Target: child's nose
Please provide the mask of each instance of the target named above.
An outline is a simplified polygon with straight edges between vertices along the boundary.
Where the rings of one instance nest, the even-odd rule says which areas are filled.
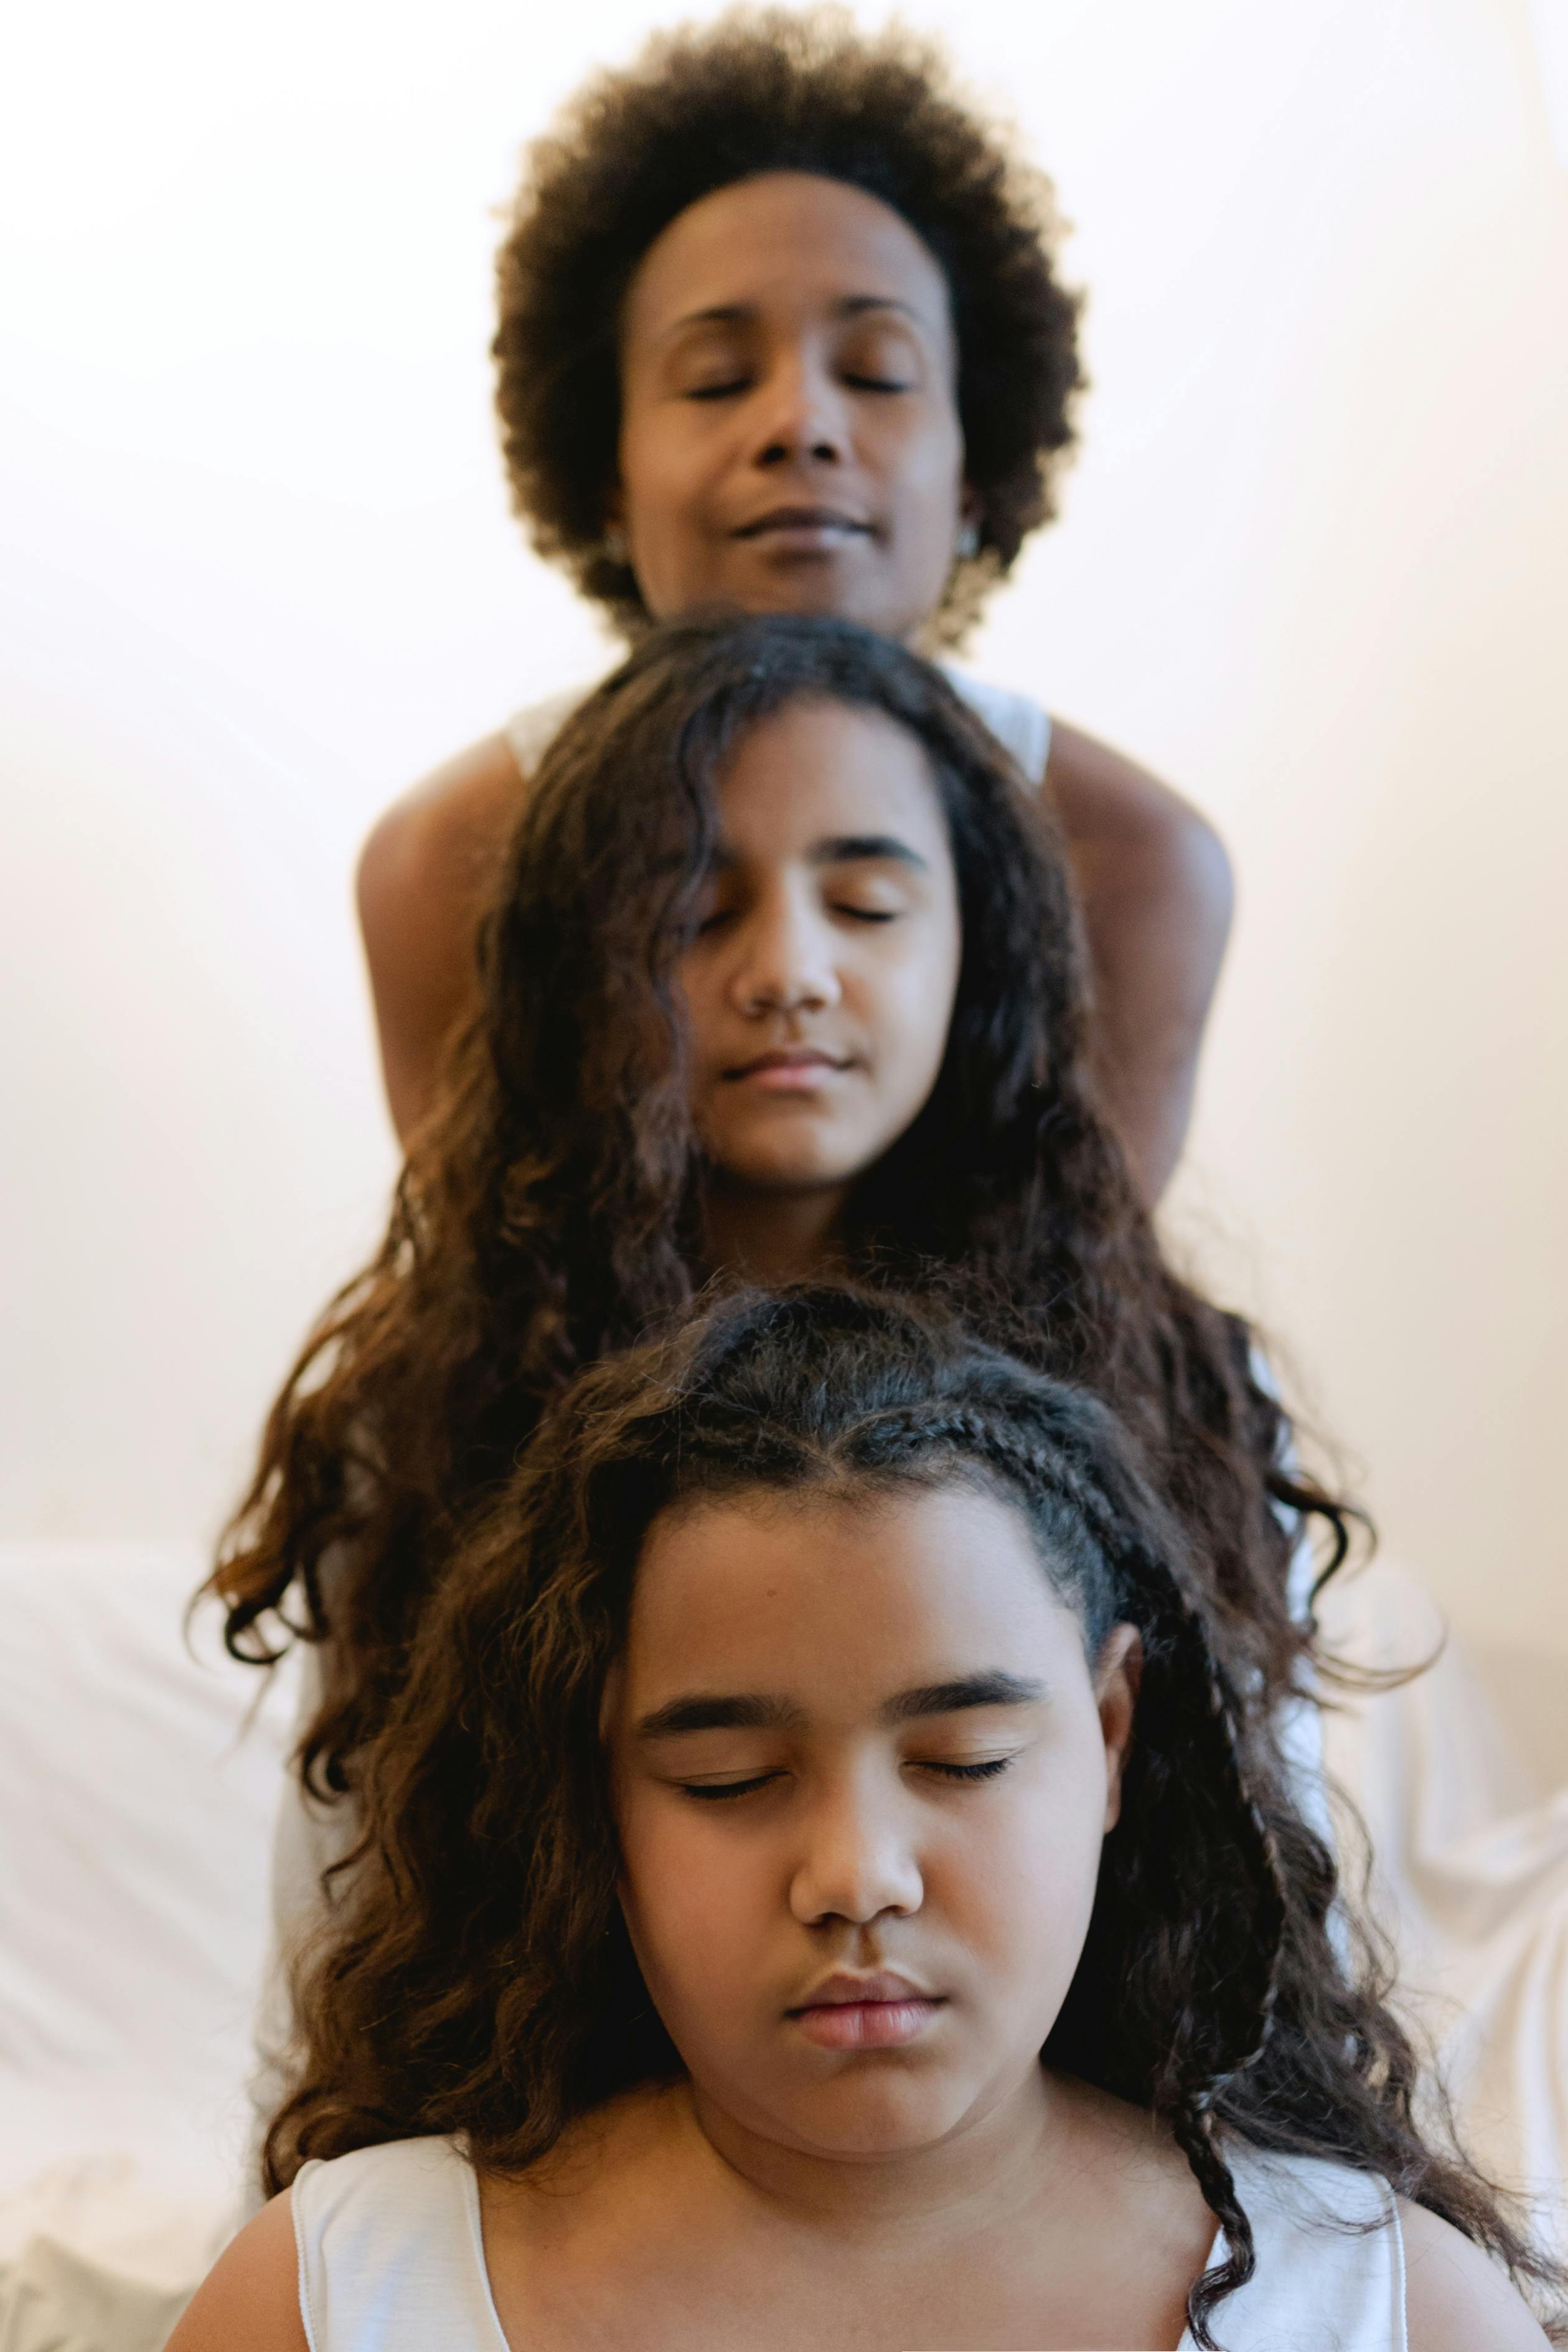
[[[821,1801],[810,1814],[789,1894],[795,1917],[810,1926],[838,1917],[862,1926],[887,1913],[906,1916],[919,1909],[924,1891],[918,1859],[900,1822],[898,1806],[862,1789],[850,1788]]]
[[[841,991],[829,937],[808,910],[785,903],[760,912],[744,934],[732,983],[732,1001],[744,1014],[826,1009],[838,1003]]]

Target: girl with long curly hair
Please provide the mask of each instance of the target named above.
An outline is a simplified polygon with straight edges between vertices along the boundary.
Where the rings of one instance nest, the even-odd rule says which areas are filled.
[[[279,1936],[286,1949],[319,1906],[323,1874],[354,1835],[357,1763],[394,1703],[419,1622],[456,1540],[508,1475],[541,1414],[581,1367],[641,1338],[720,1275],[787,1281],[832,1269],[872,1282],[945,1287],[978,1328],[1112,1399],[1136,1433],[1201,1562],[1215,1643],[1239,1686],[1270,1706],[1291,1703],[1310,1635],[1290,1590],[1294,1513],[1318,1513],[1338,1556],[1344,1515],[1288,1468],[1281,1411],[1255,1377],[1249,1333],[1169,1268],[1097,1099],[1086,1056],[1082,957],[1066,861],[992,736],[937,671],[889,639],[838,621],[718,617],[654,631],[556,737],[522,815],[485,934],[483,996],[453,1051],[440,1103],[417,1133],[380,1251],[325,1312],[270,1415],[256,1473],[214,1576],[235,1654],[264,1659],[302,1633],[312,1670],[299,1797],[280,1826]]]
[[[416,1638],[402,1688],[362,1762],[363,1842],[302,1986],[305,2063],[267,2144],[273,2202],[239,2238],[190,2307],[169,2352],[491,2352],[635,2346],[638,2352],[805,2352],[805,2347],[1228,2347],[1228,2352],[1526,2352],[1547,2340],[1506,2273],[1548,2297],[1563,2285],[1462,2160],[1417,2119],[1412,2053],[1372,1981],[1328,1931],[1333,1863],[1294,1804],[1266,1715],[1246,1702],[1208,1637],[1208,1579],[1109,1410],[888,1293],[819,1288],[734,1297],[669,1339],[591,1368],[555,1406],[514,1478],[460,1549]]]
[[[511,497],[534,541],[630,643],[653,623],[709,606],[841,615],[926,650],[953,646],[1054,506],[1080,381],[1076,299],[1061,283],[1051,186],[959,93],[934,48],[898,28],[867,35],[839,12],[766,9],[659,35],[628,66],[593,77],[532,151],[499,258],[497,395]],[[1156,1197],[1181,1148],[1204,1022],[1229,927],[1230,886],[1224,849],[1199,814],[1126,758],[1048,715],[1033,698],[961,676],[956,682],[1058,813],[1082,896],[1097,991],[1095,1052],[1107,1097],[1146,1198]],[[473,1001],[473,929],[526,789],[573,695],[532,707],[443,766],[382,818],[361,861],[360,902],[391,1108],[405,1143],[432,1098],[443,1045]]]

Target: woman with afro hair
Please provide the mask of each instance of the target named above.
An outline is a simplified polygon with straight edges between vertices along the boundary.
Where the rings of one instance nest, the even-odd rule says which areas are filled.
[[[939,57],[897,30],[866,37],[838,15],[772,10],[658,35],[629,67],[594,78],[533,150],[499,258],[498,407],[513,501],[533,541],[632,642],[650,623],[707,608],[839,615],[926,651],[952,650],[1054,505],[1057,476],[1073,440],[1077,299],[1058,281],[1050,184],[953,94]],[[1142,1192],[1157,1197],[1182,1148],[1203,1027],[1229,927],[1230,878],[1223,846],[1200,815],[1152,777],[1023,697],[961,677],[955,680],[1054,810],[1075,871],[1093,966],[1100,1078]],[[473,999],[476,923],[536,762],[578,694],[530,709],[438,770],[382,816],[362,855],[358,892],[391,1108],[405,1141],[427,1108],[444,1045]]]

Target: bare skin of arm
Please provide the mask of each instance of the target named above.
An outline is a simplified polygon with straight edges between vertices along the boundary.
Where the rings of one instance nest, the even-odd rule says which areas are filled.
[[[1104,1098],[1147,1203],[1157,1202],[1180,1158],[1192,1112],[1202,1041],[1229,932],[1233,906],[1232,874],[1225,845],[1206,818],[1169,787],[1116,751],[1061,721],[1053,721],[1046,782],[1064,831],[1084,917],[1095,991],[1095,1057]]]
[[[165,2352],[309,2352],[300,2311],[297,2259],[289,2195],[286,2192],[267,2204],[229,2245],[200,2288],[169,2339]]]
[[[1091,737],[1059,721],[1053,728],[1046,783],[1061,819],[1082,898],[1094,976],[1100,1067],[1107,1102],[1146,1199],[1156,1201],[1177,1163],[1190,1116],[1201,1041],[1228,932],[1232,900],[1230,867],[1219,838],[1200,814],[1145,771]],[[525,783],[505,735],[494,734],[457,755],[391,808],[371,834],[359,865],[358,900],[392,1121],[405,1147],[430,1101],[444,1041],[473,997],[475,930],[496,864],[521,803]]]
[[[1400,2212],[1406,2268],[1406,2320],[1409,2352],[1548,2352],[1548,2337],[1501,2271],[1476,2246],[1437,2215],[1401,2200]]]

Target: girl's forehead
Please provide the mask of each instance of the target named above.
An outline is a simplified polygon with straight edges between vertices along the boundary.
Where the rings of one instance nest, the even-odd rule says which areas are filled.
[[[785,1679],[800,1692],[832,1684],[879,1693],[942,1672],[1017,1665],[1055,1682],[1065,1660],[1082,1657],[1077,1616],[1055,1591],[1020,1510],[969,1481],[928,1487],[813,1488],[779,1495],[765,1490],[693,1502],[660,1516],[643,1545],[634,1585],[627,1664],[638,1685],[708,1672]]]
[[[896,210],[865,190],[812,173],[776,172],[734,182],[696,200],[664,228],[645,252],[632,280],[623,314],[628,339],[662,338],[700,322],[780,310],[882,308],[933,337],[951,334],[946,278],[931,249]]]
[[[814,698],[796,701],[749,728],[733,748],[718,782],[720,822],[733,845],[741,837],[759,854],[779,854],[825,835],[856,835],[894,822],[929,860],[951,864],[947,830],[936,775],[924,744],[908,730],[879,710]]]

